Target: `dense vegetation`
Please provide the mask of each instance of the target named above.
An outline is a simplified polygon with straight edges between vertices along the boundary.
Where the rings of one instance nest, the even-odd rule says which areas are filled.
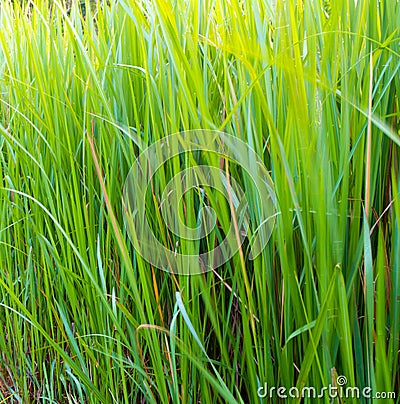
[[[260,386],[326,386],[344,374],[348,386],[370,387],[375,391],[399,391],[400,275],[399,123],[400,65],[400,3],[393,1],[307,1],[119,0],[63,4],[57,1],[14,2],[3,0],[0,6],[0,269],[0,390],[5,402],[116,402],[261,402],[256,392]],[[264,254],[250,262],[243,251],[215,271],[189,277],[168,273],[152,267],[135,252],[124,227],[121,199],[124,181],[141,147],[177,131],[202,128],[222,130],[245,141],[261,156],[274,182],[279,209],[275,228]],[[179,166],[170,165],[154,182],[148,208],[157,237],[170,247],[166,229],[158,222],[160,198],[158,192]],[[192,191],[185,197],[187,221],[196,217],[198,198]],[[255,210],[260,201],[254,200],[239,167],[231,167]],[[229,205],[218,205],[217,213],[229,218]],[[214,230],[216,238],[224,236],[221,225]],[[347,399],[346,402],[373,402],[373,399]]]

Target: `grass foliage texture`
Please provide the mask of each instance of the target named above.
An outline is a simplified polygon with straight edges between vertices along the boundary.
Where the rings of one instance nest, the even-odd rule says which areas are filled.
[[[256,392],[260,386],[327,386],[344,374],[349,386],[370,387],[375,391],[399,391],[400,274],[399,123],[400,65],[400,5],[397,1],[191,0],[119,0],[63,4],[57,1],[14,2],[3,0],[0,7],[0,391],[5,402],[90,403],[148,402],[153,403],[254,403],[262,401]],[[245,141],[262,158],[274,182],[279,211],[273,233],[265,251],[253,261],[248,261],[245,248],[217,270],[190,277],[172,274],[153,268],[136,253],[124,228],[121,199],[124,180],[140,150],[165,136],[180,131],[200,128],[224,131]],[[160,219],[160,191],[181,167],[176,160],[153,179],[147,212],[156,236],[170,249],[176,244]],[[259,204],[239,166],[230,171],[241,184],[253,213]],[[195,226],[199,196],[191,192],[185,194],[183,214]],[[206,202],[214,207],[221,223],[231,220],[229,205],[218,195]],[[216,241],[224,237],[223,224],[213,229]],[[359,398],[345,402],[376,402]],[[263,402],[280,402],[276,397]]]

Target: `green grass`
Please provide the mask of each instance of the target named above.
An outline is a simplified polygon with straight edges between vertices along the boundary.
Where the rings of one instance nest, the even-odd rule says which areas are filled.
[[[84,9],[74,0],[68,11],[59,1],[13,2],[5,0],[0,3],[0,325],[0,391],[4,402],[96,403],[131,402],[173,403],[261,402],[256,390],[261,386],[327,386],[343,374],[348,380],[347,386],[370,387],[375,391],[399,391],[400,281],[400,181],[399,173],[400,3],[393,1],[275,1],[111,0],[96,4],[87,0]],[[124,227],[121,201],[125,177],[142,148],[171,133],[199,128],[224,131],[244,141],[260,155],[273,178],[279,209],[275,229],[263,254],[252,262],[238,254],[216,271],[190,277],[171,274],[152,267],[135,252]],[[160,221],[161,190],[181,167],[176,159],[153,180],[154,194],[147,208],[156,236],[170,249],[176,244]],[[230,218],[229,204],[217,193],[208,202],[218,208],[220,225],[212,235],[219,241]],[[231,170],[248,197],[251,215],[261,202],[251,193],[251,184],[236,165]],[[195,226],[199,197],[189,192],[184,199],[187,222]],[[339,401],[351,403],[380,401],[362,398]],[[208,164],[219,166],[219,158],[208,156]],[[263,402],[287,402],[276,397]]]

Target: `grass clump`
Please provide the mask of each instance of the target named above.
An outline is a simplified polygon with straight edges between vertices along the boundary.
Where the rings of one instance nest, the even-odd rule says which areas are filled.
[[[3,1],[0,6],[0,157],[1,171],[0,210],[0,395],[13,402],[259,402],[259,386],[328,386],[344,374],[348,386],[371,387],[374,392],[399,391],[400,271],[399,130],[400,4],[392,1],[248,1],[116,0],[67,4],[42,0],[26,3]],[[274,182],[280,214],[266,250],[253,262],[243,262],[239,253],[216,272],[191,277],[177,276],[152,268],[133,250],[123,225],[121,200],[124,181],[135,158],[144,147],[171,133],[198,128],[224,131],[246,142],[264,160]],[[175,173],[173,165],[153,182],[158,191]],[[185,199],[188,220],[193,222],[196,214],[192,194]],[[148,217],[157,218],[160,200],[155,192]],[[157,236],[169,246],[165,228],[154,226]],[[229,205],[222,205],[219,215],[229,219]],[[238,176],[244,190],[249,189],[246,179]],[[363,397],[345,402],[373,402]],[[224,233],[219,227],[214,235],[218,240]],[[270,402],[284,401],[275,395]]]

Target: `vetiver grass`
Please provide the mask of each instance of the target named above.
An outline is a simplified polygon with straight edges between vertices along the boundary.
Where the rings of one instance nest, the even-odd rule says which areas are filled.
[[[399,391],[400,271],[399,131],[400,5],[394,1],[242,1],[111,1],[95,4],[87,1],[84,8],[74,1],[68,9],[59,2],[0,2],[0,152],[1,164],[0,219],[0,390],[5,402],[155,402],[261,402],[256,392],[260,386],[328,386],[339,375],[347,376],[347,386],[370,387],[377,391]],[[247,142],[264,160],[274,182],[280,212],[274,232],[263,254],[244,268],[239,254],[215,272],[189,277],[170,274],[151,267],[135,253],[124,229],[121,200],[124,180],[136,156],[146,146],[168,134],[197,128],[222,130]],[[170,247],[167,231],[158,224],[158,194],[148,208],[158,238]],[[153,183],[157,191],[175,174],[172,164]],[[195,223],[195,193],[186,196],[188,222]],[[221,222],[230,218],[229,205],[221,205]],[[376,402],[359,398],[345,402]],[[237,177],[246,191],[247,179]],[[258,203],[249,196],[251,209]],[[221,227],[215,234],[217,239],[223,235]],[[276,397],[265,402],[284,402]]]

